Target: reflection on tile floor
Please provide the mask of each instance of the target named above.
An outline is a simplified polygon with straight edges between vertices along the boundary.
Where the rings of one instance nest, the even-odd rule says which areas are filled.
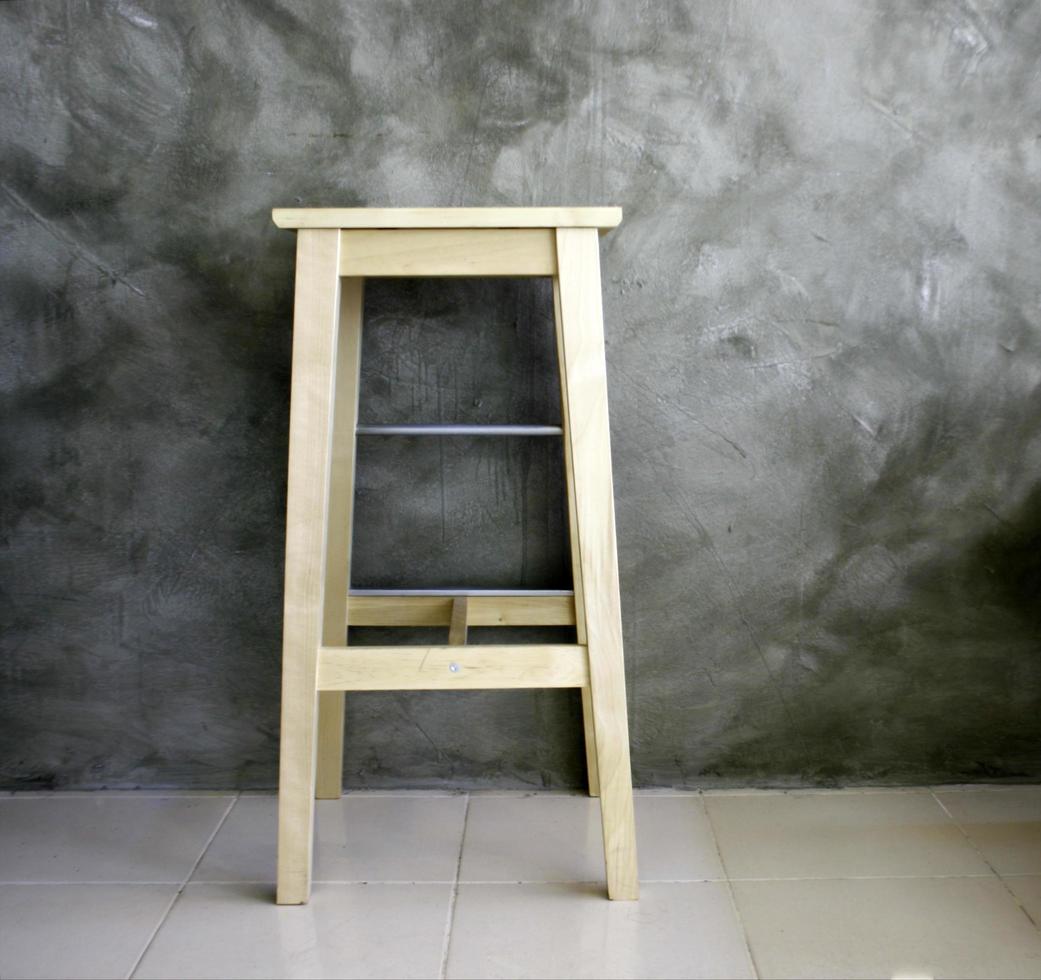
[[[1041,787],[968,787],[939,789],[785,792],[646,793],[636,797],[643,899],[637,904],[605,901],[598,803],[582,797],[550,794],[359,793],[317,804],[315,890],[306,907],[280,908],[273,904],[275,800],[265,795],[118,793],[0,796],[0,977],[1041,977]]]

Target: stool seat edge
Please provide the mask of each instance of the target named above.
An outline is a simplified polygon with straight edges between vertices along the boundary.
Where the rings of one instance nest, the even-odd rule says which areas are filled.
[[[274,208],[271,217],[277,226],[284,229],[400,229],[551,228],[574,227],[597,228],[603,233],[617,226],[622,221],[622,208],[615,206],[597,207],[482,207],[374,208]]]

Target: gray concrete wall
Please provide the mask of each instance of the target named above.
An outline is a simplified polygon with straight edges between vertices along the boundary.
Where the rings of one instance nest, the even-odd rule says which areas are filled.
[[[272,205],[622,204],[627,216],[602,251],[634,774],[640,785],[1007,779],[1041,776],[1041,276],[1041,5],[1027,0],[833,0],[697,2],[26,2],[0,4],[1,315],[0,510],[3,649],[0,701],[0,781],[6,786],[271,786],[275,774],[293,236],[270,225]],[[548,443],[367,444],[360,460],[356,583],[557,585],[565,576],[559,457]],[[364,380],[369,420],[548,421],[557,417],[550,303],[544,283],[375,283],[368,292]],[[576,786],[583,780],[578,703],[570,692],[354,696],[349,703],[347,778],[351,786],[433,785]]]

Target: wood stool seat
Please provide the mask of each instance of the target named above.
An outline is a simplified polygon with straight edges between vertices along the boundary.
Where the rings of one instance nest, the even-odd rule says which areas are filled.
[[[553,229],[568,227],[594,228],[604,234],[622,221],[622,209],[618,207],[489,207],[477,208],[461,207],[457,208],[361,208],[273,209],[273,221],[279,228],[364,229],[507,229],[530,228]]]
[[[277,209],[272,214],[278,227],[298,229],[294,321],[287,514],[279,804],[278,903],[304,904],[310,893],[315,798],[338,798],[342,792],[344,692],[365,690],[453,690],[566,687],[581,689],[591,796],[600,796],[609,898],[636,900],[638,891],[610,455],[598,237],[621,221],[620,207],[561,208]],[[563,441],[574,587],[570,590],[403,589],[350,589],[349,580],[356,438],[432,436],[559,437]],[[562,425],[358,425],[363,279],[373,276],[552,276],[562,403]],[[574,625],[577,643],[467,646],[469,626]],[[448,626],[448,643],[428,646],[348,646],[347,626]]]

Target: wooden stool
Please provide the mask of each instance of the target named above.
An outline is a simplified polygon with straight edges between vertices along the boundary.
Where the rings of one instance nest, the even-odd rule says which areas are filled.
[[[279,804],[278,904],[304,904],[310,892],[315,797],[333,800],[341,795],[345,691],[568,687],[581,688],[591,796],[600,795],[609,898],[635,901],[638,891],[615,533],[598,237],[621,221],[620,208],[481,208],[349,209],[276,209],[272,215],[278,227],[298,229],[289,446]],[[483,426],[394,426],[411,434],[557,434],[563,436],[574,589],[565,593],[471,593],[399,591],[363,594],[349,592],[351,537],[364,277],[535,276],[553,277],[563,427]],[[577,644],[465,646],[467,625],[575,625]],[[448,646],[347,647],[347,625],[450,626]]]

